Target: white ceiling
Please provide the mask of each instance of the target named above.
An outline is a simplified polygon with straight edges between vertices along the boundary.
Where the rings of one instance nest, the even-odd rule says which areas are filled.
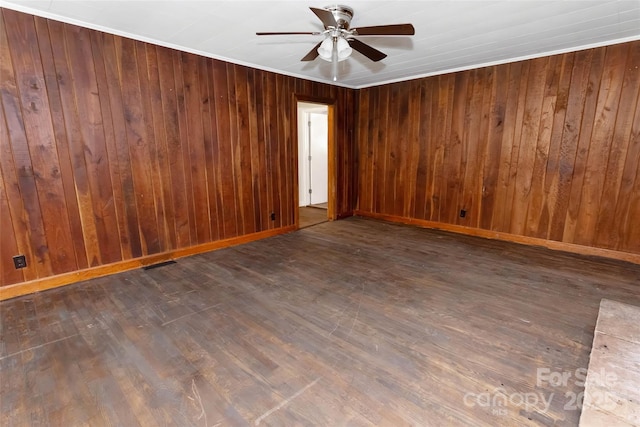
[[[431,75],[633,40],[640,40],[640,0],[606,1],[393,1],[341,0],[355,11],[351,27],[400,23],[413,23],[417,34],[412,37],[360,37],[364,41],[388,54],[387,58],[375,64],[356,52],[340,64],[338,85],[354,88],[360,88]],[[318,0],[300,1],[167,1],[149,0],[139,1],[0,0],[0,6],[187,51],[222,60],[307,79],[331,83],[331,65],[319,58],[312,62],[300,62],[301,58],[320,40],[321,36],[256,36],[255,31],[319,31],[323,29],[321,23],[308,7],[324,7],[331,2]]]

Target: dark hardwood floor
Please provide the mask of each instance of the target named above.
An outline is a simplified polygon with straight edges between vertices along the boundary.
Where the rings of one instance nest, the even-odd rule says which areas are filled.
[[[241,246],[177,260],[177,264],[120,274],[1,302],[0,399],[3,426],[45,425],[60,426],[89,425],[153,426],[310,425],[467,426],[577,425],[580,413],[572,400],[584,390],[575,370],[587,367],[599,303],[604,298],[640,305],[640,266],[351,217]],[[571,373],[567,381],[554,381],[554,373]]]

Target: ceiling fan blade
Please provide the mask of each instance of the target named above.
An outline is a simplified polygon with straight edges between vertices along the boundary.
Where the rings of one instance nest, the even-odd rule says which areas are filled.
[[[337,28],[338,24],[335,19],[333,13],[329,10],[311,7],[310,8],[323,23],[325,28],[332,27]]]
[[[375,62],[379,61],[388,56],[380,51],[356,39],[349,39],[348,42],[351,47],[365,56],[371,60]]]
[[[260,36],[269,35],[320,35],[323,33],[319,32],[256,32],[256,35]]]
[[[319,56],[318,49],[322,43],[323,42],[319,42],[309,53],[300,60],[303,61],[312,61],[318,57]]]
[[[388,25],[372,26],[356,28],[354,30],[354,35],[362,36],[379,35],[415,35],[415,29],[412,24],[394,24],[392,25]]]

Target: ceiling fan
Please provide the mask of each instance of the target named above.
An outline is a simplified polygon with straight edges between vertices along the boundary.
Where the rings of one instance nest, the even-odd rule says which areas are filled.
[[[303,57],[300,61],[313,61],[319,56],[324,60],[332,62],[333,81],[337,81],[338,62],[345,60],[355,50],[359,52],[371,60],[376,62],[384,59],[387,55],[354,37],[359,36],[408,36],[416,34],[412,24],[397,24],[350,28],[350,24],[354,13],[352,8],[342,5],[331,5],[322,9],[310,7],[311,11],[321,20],[324,26],[324,31],[314,32],[256,32],[257,36],[272,35],[321,35],[325,38]]]

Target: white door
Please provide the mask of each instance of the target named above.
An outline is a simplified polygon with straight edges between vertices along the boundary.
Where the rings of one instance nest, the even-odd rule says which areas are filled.
[[[309,167],[309,204],[314,204],[327,203],[328,199],[328,118],[327,114],[319,113],[309,113]]]
[[[328,202],[328,106],[310,103],[299,102],[298,107],[298,160],[299,206],[305,206],[319,204]]]

